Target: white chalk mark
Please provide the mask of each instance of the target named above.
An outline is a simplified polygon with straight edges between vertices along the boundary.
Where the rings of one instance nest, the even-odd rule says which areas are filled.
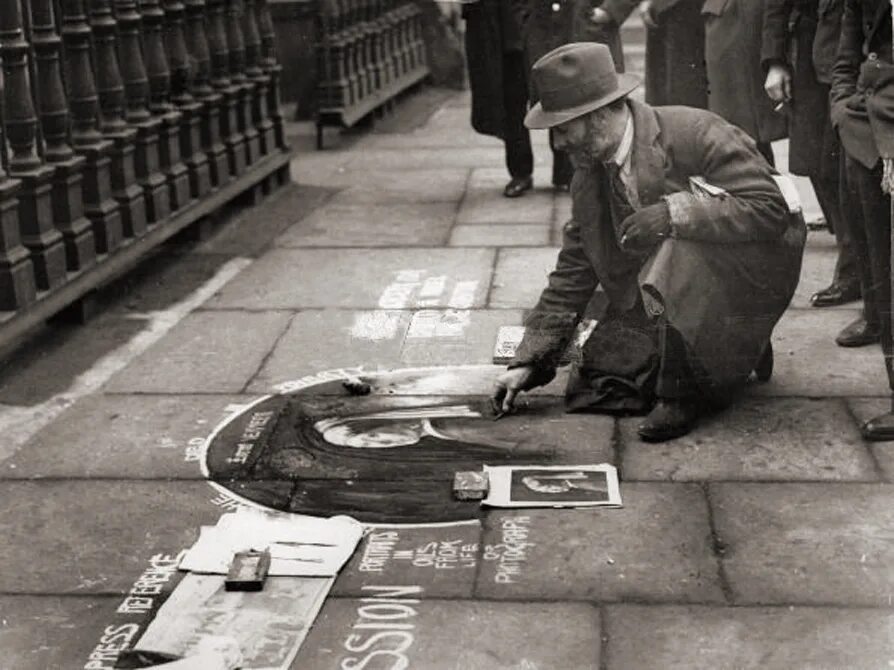
[[[400,313],[380,310],[369,312],[364,312],[355,315],[353,324],[350,331],[351,339],[357,339],[375,341],[393,340],[397,335],[400,322]]]
[[[237,257],[224,264],[213,277],[181,301],[164,310],[135,314],[131,318],[145,320],[147,326],[128,341],[96,361],[93,366],[76,377],[68,388],[37,405],[24,407],[20,406],[0,405],[0,433],[5,437],[0,444],[0,460],[9,457],[34,435],[51,422],[79,399],[97,391],[113,376],[159,340],[186,316],[204,303],[251,263],[252,259]]]

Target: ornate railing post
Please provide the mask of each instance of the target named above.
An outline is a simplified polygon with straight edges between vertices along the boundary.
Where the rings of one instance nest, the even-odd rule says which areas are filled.
[[[260,152],[260,138],[257,130],[252,123],[252,96],[256,85],[248,79],[245,72],[246,60],[245,44],[242,28],[242,20],[245,9],[244,0],[227,0],[227,38],[229,49],[230,77],[232,84],[238,87],[238,117],[239,129],[245,138],[245,159],[249,166],[258,159]]]
[[[211,85],[223,95],[223,103],[221,117],[221,130],[226,148],[229,166],[229,175],[236,178],[245,171],[246,163],[245,137],[239,127],[239,109],[241,88],[233,83],[230,77],[230,56],[226,26],[226,0],[205,0],[208,7],[208,37],[212,69]]]
[[[22,245],[19,220],[19,206],[17,196],[22,183],[17,180],[10,179],[0,166],[0,310],[11,311],[20,309],[34,302],[36,298],[36,287],[34,269],[28,250]],[[0,122],[0,152],[5,153],[6,138]],[[5,86],[0,78],[0,99],[2,99]]]
[[[112,194],[111,157],[115,143],[104,139],[98,128],[98,99],[92,66],[91,30],[87,23],[83,0],[61,0],[61,32],[63,43],[65,81],[71,114],[71,137],[73,146],[86,160],[83,170],[83,188],[84,212],[91,223],[95,246],[100,247],[98,240],[122,239],[121,209]]]
[[[189,174],[186,165],[182,161],[180,149],[180,127],[182,114],[174,108],[170,100],[171,77],[165,45],[165,14],[160,5],[159,0],[140,0],[140,8],[143,21],[141,34],[143,42],[143,54],[150,90],[149,110],[161,120],[161,138],[160,147],[161,168],[167,177],[170,206],[172,210],[179,209],[189,202],[190,198]]]
[[[222,96],[216,92],[210,83],[211,71],[211,59],[206,29],[206,0],[186,0],[187,17],[186,26],[186,42],[190,58],[194,66],[192,94],[203,103],[200,113],[201,146],[209,161],[211,183],[215,188],[229,180],[229,166],[225,147],[221,139],[220,117],[222,112]]]
[[[280,90],[280,83],[282,67],[277,60],[275,42],[275,30],[269,6],[267,0],[257,0],[258,23],[261,41],[261,66],[264,72],[270,76],[270,85],[268,91],[268,105],[269,113],[272,123],[276,146],[282,149],[288,149],[284,129],[284,121],[281,109]]]
[[[29,69],[29,46],[24,37],[21,0],[4,0],[0,5],[0,53],[3,59],[5,119],[7,138],[12,154],[9,163],[11,174],[23,183],[18,195],[20,223],[23,243],[31,251],[37,288],[47,290],[57,287],[66,281],[66,255],[61,232],[54,227],[51,195],[53,168],[45,165],[37,153],[37,119],[35,115]]]
[[[259,135],[260,155],[267,155],[275,149],[275,137],[269,111],[269,91],[271,83],[270,75],[266,73],[262,67],[262,46],[259,25],[259,5],[257,0],[246,0],[246,4],[243,22],[246,48],[246,75],[255,86],[252,98],[252,122]]]
[[[165,0],[164,4],[166,25],[166,44],[171,73],[171,98],[182,115],[180,126],[180,152],[187,166],[191,197],[200,199],[211,190],[211,172],[208,158],[202,150],[201,127],[203,103],[196,100],[191,91],[193,78],[193,68],[186,44],[184,28],[186,6],[180,0]]]
[[[108,0],[88,0],[89,14],[89,25],[92,30],[96,84],[100,107],[100,128],[104,136],[113,142],[111,171],[113,194],[120,207],[123,232],[127,237],[138,237],[145,232],[147,224],[147,202],[150,196],[151,188],[147,175],[137,169],[138,131],[128,125],[125,119],[125,89],[118,63],[116,24]],[[97,238],[99,251],[111,251],[120,244],[120,239],[113,243],[111,239],[107,242]]]
[[[52,203],[54,220],[63,237],[68,271],[80,271],[96,262],[96,252],[91,223],[84,215],[83,171],[86,161],[82,156],[76,156],[69,143],[69,122],[68,103],[62,80],[61,57],[61,40],[56,30],[53,0],[30,0],[32,40],[35,55],[37,79],[36,97],[45,146],[44,159],[55,168],[52,184]]]

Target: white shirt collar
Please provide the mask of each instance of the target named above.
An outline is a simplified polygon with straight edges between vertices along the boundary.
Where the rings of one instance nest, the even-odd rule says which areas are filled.
[[[630,170],[631,162],[632,147],[634,138],[634,127],[633,116],[628,109],[627,123],[619,146],[614,156],[612,158],[610,162],[620,167],[626,172]]]

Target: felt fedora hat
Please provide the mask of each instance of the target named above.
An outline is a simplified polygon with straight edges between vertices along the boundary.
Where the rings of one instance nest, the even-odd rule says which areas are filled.
[[[534,63],[531,74],[540,99],[528,112],[525,119],[525,126],[535,129],[550,128],[605,106],[627,95],[640,84],[640,79],[634,75],[617,73],[609,46],[592,42],[577,42],[563,45],[547,53]]]

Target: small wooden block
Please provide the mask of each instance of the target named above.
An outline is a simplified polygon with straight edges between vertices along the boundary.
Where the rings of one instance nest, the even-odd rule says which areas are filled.
[[[474,471],[464,471],[455,473],[453,488],[454,496],[459,500],[481,500],[485,498],[488,492],[489,486],[488,476],[484,472]]]

